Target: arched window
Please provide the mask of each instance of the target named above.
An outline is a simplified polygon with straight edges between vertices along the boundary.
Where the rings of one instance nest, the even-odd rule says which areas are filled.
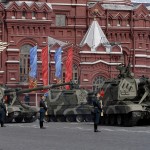
[[[36,19],[36,12],[34,10],[32,13],[32,19]]]
[[[22,15],[22,19],[25,19],[26,17],[26,12],[27,11],[23,10]]]
[[[16,11],[14,9],[12,12],[12,19],[15,19],[16,17]]]
[[[45,12],[44,10],[42,19],[47,19],[48,15],[46,11]]]
[[[119,17],[117,21],[117,26],[121,26],[122,25],[122,21]]]
[[[108,20],[108,26],[113,26],[113,21],[110,17]]]
[[[128,54],[124,51],[123,50],[123,55],[121,55],[121,57],[120,61],[126,65],[127,66],[128,65],[130,60],[128,59],[130,58],[127,58],[132,56],[128,56]]]
[[[130,19],[127,19],[127,26],[130,26]]]
[[[33,46],[26,44],[28,45],[23,45],[20,50],[20,82],[26,82],[27,84],[28,80],[29,72],[29,66],[30,68],[29,63],[30,63],[29,60],[29,54],[30,48]]]
[[[105,78],[101,76],[97,76],[93,81],[93,91],[96,91],[101,88],[105,80]]]

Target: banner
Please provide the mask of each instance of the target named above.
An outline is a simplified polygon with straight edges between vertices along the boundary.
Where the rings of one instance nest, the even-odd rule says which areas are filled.
[[[43,84],[44,86],[49,84],[48,81],[48,77],[49,79],[48,75],[49,67],[48,59],[49,55],[48,57],[49,53],[48,50],[48,46],[47,46],[43,48],[42,51],[41,57],[42,63],[42,74]]]
[[[62,55],[61,51],[62,53],[62,49],[60,46],[55,52],[54,58],[55,62],[55,76],[59,79],[61,79],[62,75],[62,64],[61,66],[62,59]]]
[[[73,68],[72,70],[73,66],[73,48],[71,47],[68,51],[68,53],[66,63],[66,65],[65,69],[66,67],[65,78],[65,82],[70,82],[72,79],[72,72]],[[66,85],[66,89],[69,90],[70,88],[70,86],[68,85]]]
[[[29,79],[29,88],[33,88],[37,87],[37,46],[35,46],[31,48],[30,51],[30,64]]]

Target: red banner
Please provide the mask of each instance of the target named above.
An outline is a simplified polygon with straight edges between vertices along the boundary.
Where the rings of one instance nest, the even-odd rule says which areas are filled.
[[[48,65],[48,54],[49,56],[48,50],[48,46],[47,46],[43,48],[42,51],[41,60],[42,58],[42,77],[44,86],[47,85],[48,85],[48,70],[49,72]]]
[[[72,72],[73,68],[72,70],[73,66],[73,48],[71,47],[68,51],[68,53],[66,63],[66,67],[65,78],[65,82],[70,82],[72,79]],[[69,90],[70,88],[70,86],[68,85],[66,85],[66,89]]]

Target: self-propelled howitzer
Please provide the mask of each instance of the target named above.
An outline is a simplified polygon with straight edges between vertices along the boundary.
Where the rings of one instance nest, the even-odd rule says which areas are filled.
[[[150,96],[149,98],[150,90],[150,80],[145,78],[135,79],[133,74],[130,70],[130,66],[120,65],[116,68],[120,71],[120,73],[117,78],[108,80],[104,82],[103,88],[105,92],[103,99],[103,110],[104,112],[103,123],[111,125],[117,125],[132,126],[136,125],[140,122],[138,121],[149,120],[150,118],[150,113],[149,109],[150,105]]]
[[[24,120],[26,122],[32,122],[37,119],[37,115],[39,110],[39,108],[35,106],[30,106],[23,103],[22,103],[18,97],[20,95],[24,93],[29,93],[33,91],[38,91],[42,90],[49,89],[66,85],[70,85],[70,81],[69,83],[56,84],[52,84],[47,86],[41,86],[36,88],[30,89],[13,88],[9,88],[2,86],[0,86],[0,99],[1,99],[6,96],[7,96],[7,99],[9,99],[9,103],[6,104],[7,112],[6,122],[12,122],[13,118],[16,122],[22,122]]]
[[[75,88],[78,86],[73,86],[70,90],[60,89],[53,89],[48,91],[47,96],[45,101],[46,101],[48,109],[47,111],[46,118],[47,121],[56,121],[60,122],[64,121],[71,122],[75,121],[76,122],[81,122],[85,121],[90,122],[92,121],[91,109],[92,111],[93,106],[91,106],[88,100],[88,91],[84,90],[86,89]]]

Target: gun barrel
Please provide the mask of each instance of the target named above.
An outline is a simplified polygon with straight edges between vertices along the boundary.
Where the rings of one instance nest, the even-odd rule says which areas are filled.
[[[5,89],[4,92],[6,94],[11,92],[15,92],[21,90],[21,88],[17,88],[13,89]]]
[[[67,85],[71,85],[71,82],[66,82],[68,83],[54,84],[49,85],[45,86],[42,86],[30,89],[22,89],[24,90],[20,89],[9,89],[4,91],[5,93],[5,95],[9,95],[14,92],[16,92],[17,95],[24,93],[28,93],[34,91],[43,90],[53,88]]]

